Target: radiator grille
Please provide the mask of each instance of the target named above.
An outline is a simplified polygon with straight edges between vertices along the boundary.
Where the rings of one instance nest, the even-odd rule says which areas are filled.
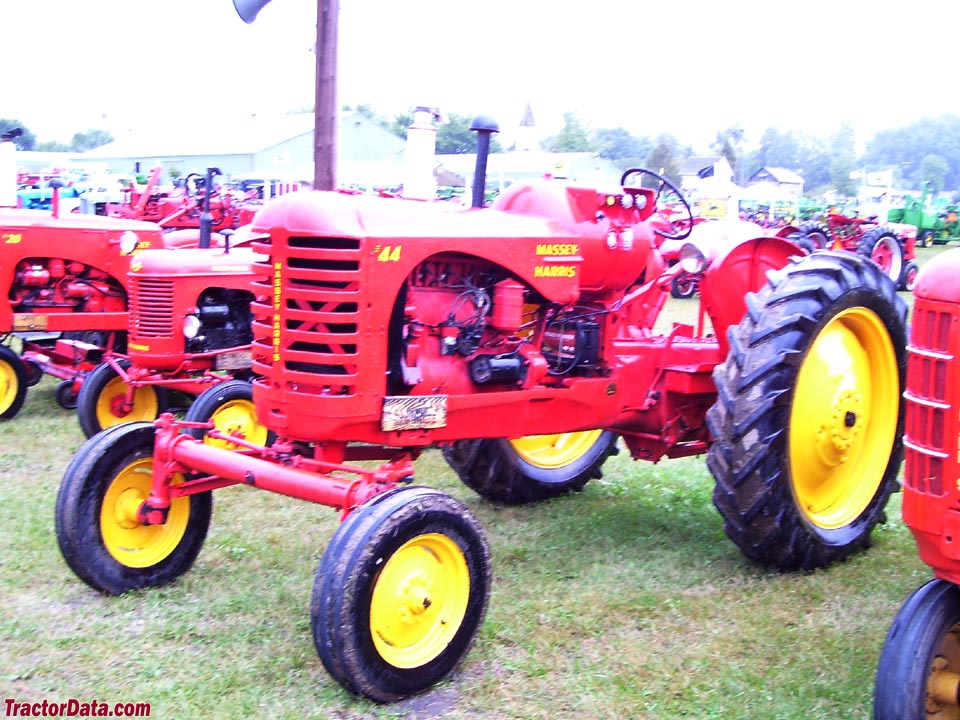
[[[905,395],[906,409],[904,442],[905,446],[905,482],[910,489],[923,494],[941,496],[951,490],[944,486],[945,461],[956,451],[956,438],[949,437],[950,419],[955,411],[950,401],[955,395],[957,382],[949,373],[954,359],[950,334],[956,319],[954,306],[938,303],[933,303],[917,298],[912,320]]]
[[[134,277],[131,288],[131,321],[135,334],[142,337],[172,337],[174,322],[174,289],[172,280],[138,277]]]

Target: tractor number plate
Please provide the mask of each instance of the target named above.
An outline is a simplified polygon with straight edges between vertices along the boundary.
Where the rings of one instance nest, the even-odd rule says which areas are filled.
[[[13,331],[33,331],[46,330],[48,326],[48,315],[44,314],[22,313],[16,313],[13,315],[12,328]]]
[[[242,370],[249,369],[252,365],[252,351],[232,351],[223,353],[217,356],[215,360],[215,366],[217,370]]]
[[[437,428],[446,426],[447,412],[447,395],[435,395],[433,396],[414,396],[385,397],[381,422],[382,430],[387,431],[408,430]]]

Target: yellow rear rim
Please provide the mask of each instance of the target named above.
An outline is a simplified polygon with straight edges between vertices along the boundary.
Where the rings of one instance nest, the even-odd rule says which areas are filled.
[[[370,627],[374,644],[381,657],[392,666],[406,669],[420,667],[438,657],[454,638],[465,617],[470,593],[470,578],[466,560],[459,546],[446,535],[432,533],[413,538],[398,549],[385,564],[374,586],[370,609]]]
[[[131,410],[125,414],[119,411],[119,403],[125,399],[129,385],[120,377],[115,377],[106,384],[97,399],[95,412],[100,428],[104,429],[127,422],[155,420],[159,414],[159,404],[156,392],[152,387],[142,386],[135,389],[132,398],[133,402]]]
[[[0,412],[3,412],[12,406],[16,398],[19,387],[17,376],[15,368],[9,363],[0,359]]]
[[[144,458],[128,464],[113,479],[105,494],[100,514],[100,524],[101,534],[105,547],[112,557],[124,566],[135,568],[146,568],[161,562],[175,550],[185,534],[190,514],[190,497],[173,498],[166,523],[161,525],[141,525],[137,519],[137,510],[150,495],[153,458]],[[174,483],[181,482],[183,477],[177,476]]]
[[[874,312],[862,307],[847,310],[830,320],[816,338],[799,372],[789,424],[789,459],[793,490],[800,509],[810,523],[824,530],[843,528],[856,520],[874,497],[885,473],[897,426],[900,394],[898,366],[893,346],[883,323]]]
[[[249,400],[244,399],[229,401],[221,405],[215,410],[210,418],[213,422],[216,429],[225,434],[245,440],[256,445],[265,446],[267,441],[268,431],[266,427],[259,423],[254,403]],[[204,443],[228,449],[237,449],[237,445],[232,442],[206,437]]]
[[[567,466],[587,453],[598,441],[604,430],[596,430],[544,435],[532,435],[509,441],[511,445],[520,458],[529,464],[542,469],[553,469]]]

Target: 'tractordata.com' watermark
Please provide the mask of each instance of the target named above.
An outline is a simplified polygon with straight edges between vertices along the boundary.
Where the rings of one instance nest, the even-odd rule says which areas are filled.
[[[115,703],[111,704],[94,700],[86,702],[75,699],[56,702],[45,700],[41,702],[21,702],[13,698],[5,698],[3,702],[5,717],[35,718],[40,717],[92,717],[145,718],[150,716],[151,709],[149,703]]]

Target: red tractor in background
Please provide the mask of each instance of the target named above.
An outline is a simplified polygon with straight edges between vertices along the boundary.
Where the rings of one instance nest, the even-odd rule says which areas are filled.
[[[912,291],[919,267],[915,260],[916,228],[913,226],[893,223],[879,224],[876,217],[862,217],[832,212],[826,215],[825,221],[814,220],[801,223],[797,231],[798,235],[795,241],[809,252],[818,249],[842,249],[857,253],[874,261],[903,290]]]
[[[83,378],[101,362],[108,351],[125,351],[128,322],[127,274],[134,256],[149,249],[194,247],[204,244],[221,244],[224,239],[205,228],[164,233],[155,223],[74,213],[60,214],[56,186],[52,211],[0,208],[0,297],[0,419],[12,419],[21,409],[28,387],[36,384],[45,373],[62,379],[55,395],[60,406],[75,409]]]
[[[960,249],[953,249],[932,258],[919,274],[914,292],[915,300],[910,332],[905,400],[906,409],[903,519],[912,532],[922,560],[930,566],[935,577],[917,590],[901,607],[890,628],[879,659],[874,695],[874,717],[878,720],[912,720],[960,718],[960,482],[960,374],[957,367],[960,345]]]
[[[906,308],[892,281],[867,259],[845,252],[819,252],[807,257],[783,238],[759,237],[740,243],[708,265],[700,285],[701,310],[696,324],[676,323],[665,334],[653,331],[677,272],[703,270],[705,258],[690,244],[678,264],[668,269],[658,249],[662,237],[683,237],[694,221],[685,200],[667,180],[643,168],[626,172],[622,187],[610,192],[548,180],[514,184],[488,208],[482,208],[485,156],[480,152],[473,208],[321,191],[292,193],[271,201],[255,216],[253,249],[263,254],[253,287],[253,399],[258,421],[275,436],[265,446],[210,423],[179,421],[167,412],[156,421],[116,425],[87,439],[65,471],[56,503],[56,532],[63,558],[82,581],[108,595],[168,583],[188,571],[204,543],[216,488],[242,484],[332,506],[344,520],[320,561],[310,609],[314,642],[324,666],[348,691],[386,702],[423,691],[447,675],[468,651],[486,612],[492,577],[488,544],[478,522],[463,504],[436,490],[410,485],[417,455],[436,445],[464,483],[495,503],[533,502],[583,488],[622,443],[634,458],[651,461],[706,453],[726,534],[753,561],[782,570],[825,567],[865,548],[896,484],[900,466]],[[686,208],[687,220],[664,228],[654,212],[674,194]],[[482,137],[496,125],[480,117],[473,124]]]
[[[244,380],[230,394],[239,403],[241,393],[250,396],[252,327],[251,304],[254,298],[252,281],[255,261],[264,259],[248,246],[230,246],[237,236],[225,230],[226,244],[221,248],[185,248],[174,253],[152,250],[138,255],[129,272],[130,311],[126,353],[111,353],[84,379],[77,401],[78,421],[87,438],[105,429],[124,422],[154,420],[170,407],[170,395],[194,397],[215,386],[233,380]],[[249,410],[247,420],[255,419],[255,413]]]
[[[129,188],[123,203],[107,203],[105,209],[106,215],[154,222],[166,230],[200,229],[201,220],[206,212],[209,216],[212,232],[232,230],[249,223],[260,206],[259,202],[252,202],[257,193],[240,193],[222,192],[214,186],[213,178],[221,174],[218,168],[208,168],[206,175],[192,173],[186,176],[181,187],[173,192],[157,192],[157,185],[163,168],[156,167],[151,171],[147,184],[143,190]]]

